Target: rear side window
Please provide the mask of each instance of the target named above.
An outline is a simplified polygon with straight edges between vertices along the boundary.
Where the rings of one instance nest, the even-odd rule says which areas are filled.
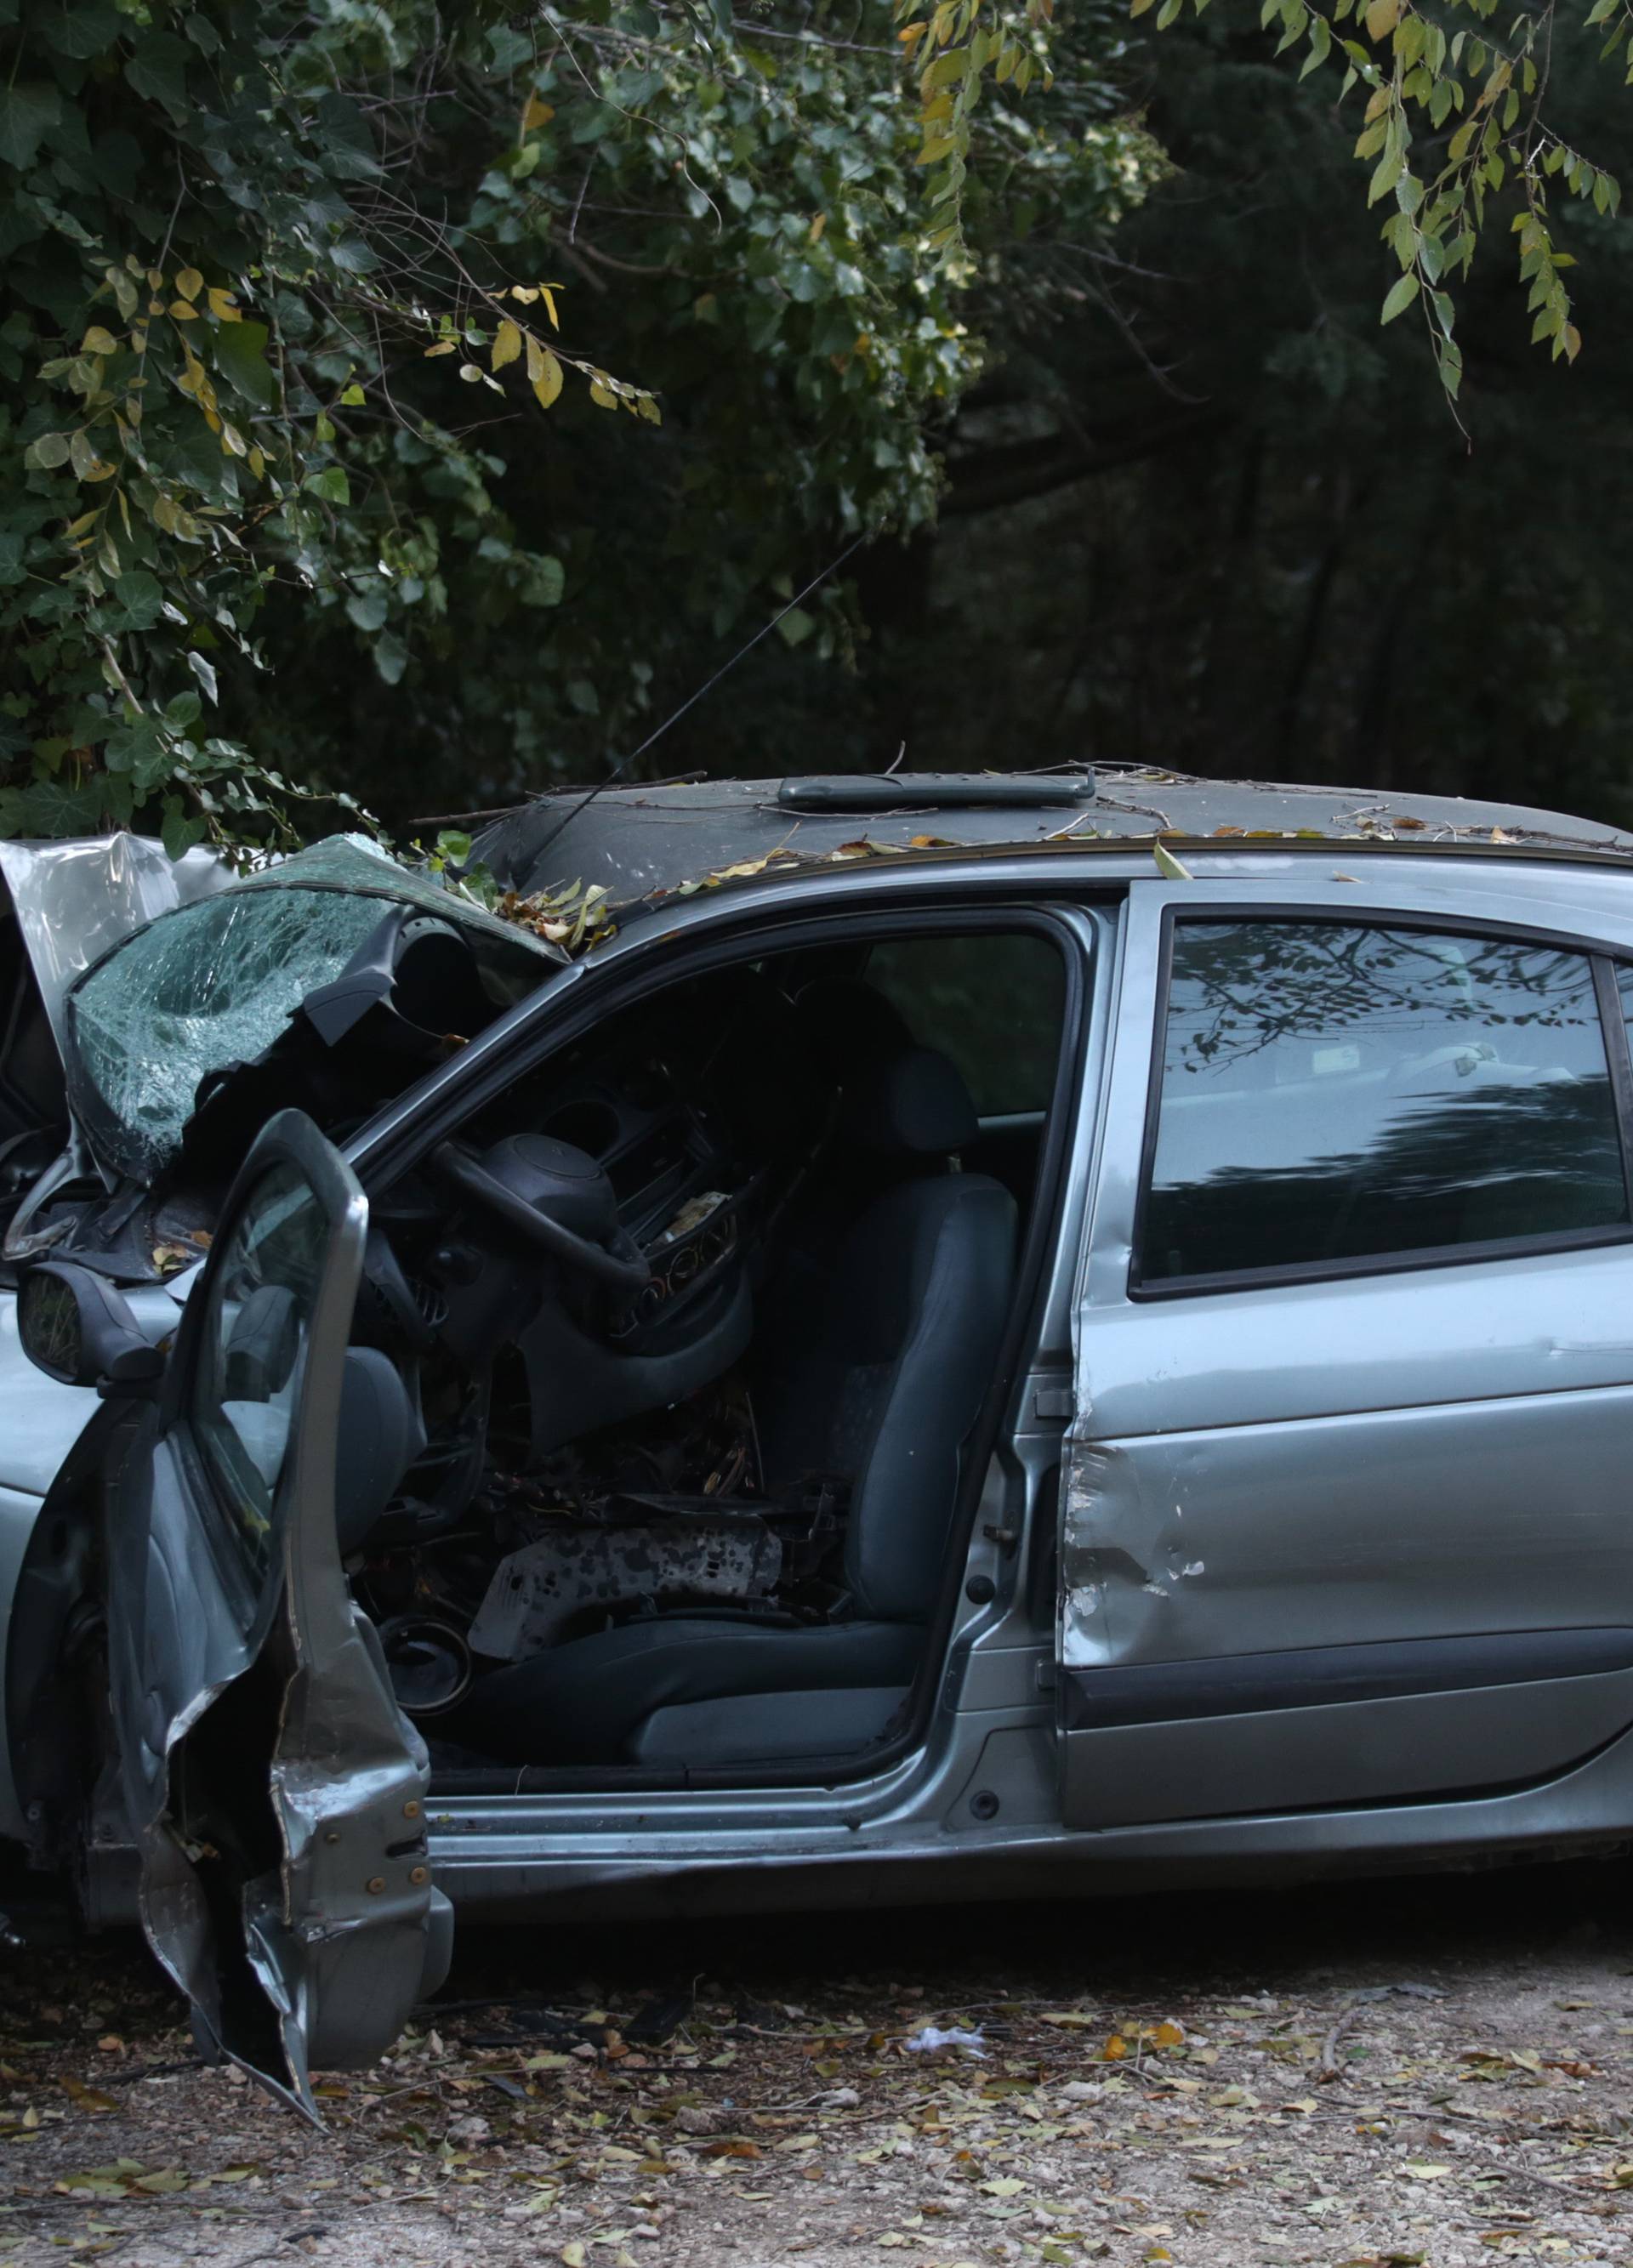
[[[1591,958],[1547,945],[1405,929],[1308,923],[1179,922],[1174,933],[1156,1109],[1136,1261],[1140,1284],[1321,1265],[1518,1239],[1551,1239],[1626,1226],[1630,1218],[1617,1118]]]
[[[1043,1111],[1052,1098],[1058,1064],[1065,996],[1065,971],[1059,950],[1036,932],[992,932],[957,937],[929,936],[881,943],[868,955],[866,981],[897,1006],[920,1045],[942,1050],[957,1064],[981,1117]]]

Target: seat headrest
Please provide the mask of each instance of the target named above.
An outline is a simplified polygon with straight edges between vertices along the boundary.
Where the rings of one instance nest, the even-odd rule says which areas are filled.
[[[843,1091],[839,1125],[841,1138],[856,1146],[879,1152],[942,1156],[970,1145],[979,1134],[979,1120],[968,1087],[950,1057],[936,1049],[914,1047],[863,1066]]]
[[[913,1047],[915,1038],[902,1014],[885,996],[861,980],[844,976],[815,979],[798,993],[794,1011],[799,1043],[823,1074],[842,1084],[863,1064],[871,1065]]]

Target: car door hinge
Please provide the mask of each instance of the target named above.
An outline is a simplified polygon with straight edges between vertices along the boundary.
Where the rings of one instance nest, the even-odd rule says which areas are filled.
[[[1034,1414],[1038,1418],[1068,1420],[1075,1414],[1075,1396],[1074,1388],[1068,1385],[1039,1385],[1034,1389],[1033,1401]]]

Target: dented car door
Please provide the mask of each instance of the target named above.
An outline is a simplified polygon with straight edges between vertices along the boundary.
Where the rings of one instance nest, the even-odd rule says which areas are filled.
[[[1625,1151],[1633,928],[1602,916],[1575,934],[1557,905],[1519,924],[1500,891],[1460,893],[1454,915],[1403,880],[1361,888],[1334,880],[1134,884],[1099,1190],[1075,1321],[1078,1394],[1062,1497],[1060,1685],[1066,1821],[1090,1827],[1361,1803],[1522,1785],[1569,1768],[1633,1723],[1633,1548],[1625,1478],[1633,1422],[1633,1219]]]
[[[348,1597],[336,1536],[336,1467],[367,1207],[355,1176],[307,1117],[284,1111],[259,1137],[230,1197],[152,1410],[125,1456],[108,1517],[111,1683],[126,1809],[139,1847],[144,1925],[157,1956],[189,1997],[206,2040],[311,2115],[310,2069],[373,2059],[395,2038],[421,1988],[439,1983],[449,1945],[448,1909],[432,1889],[425,1841],[425,1749],[392,1697],[374,1632]]]

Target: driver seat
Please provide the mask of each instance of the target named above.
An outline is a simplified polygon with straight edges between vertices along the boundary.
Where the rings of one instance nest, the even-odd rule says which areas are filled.
[[[758,1403],[768,1483],[774,1491],[806,1475],[846,1476],[851,1487],[844,1554],[845,1609],[824,1624],[798,1625],[773,1616],[694,1609],[647,1616],[566,1643],[480,1678],[452,1727],[460,1742],[496,1758],[526,1764],[740,1765],[840,1753],[880,1738],[908,1695],[940,1586],[964,1445],[993,1374],[1014,1286],[1017,1209],[1002,1184],[949,1162],[979,1131],[972,1101],[954,1064],[937,1051],[910,1047],[865,1065],[842,1096],[838,1131],[844,1145],[875,1160],[883,1182],[843,1235],[824,1285],[780,1332],[774,1377],[761,1388]]]

